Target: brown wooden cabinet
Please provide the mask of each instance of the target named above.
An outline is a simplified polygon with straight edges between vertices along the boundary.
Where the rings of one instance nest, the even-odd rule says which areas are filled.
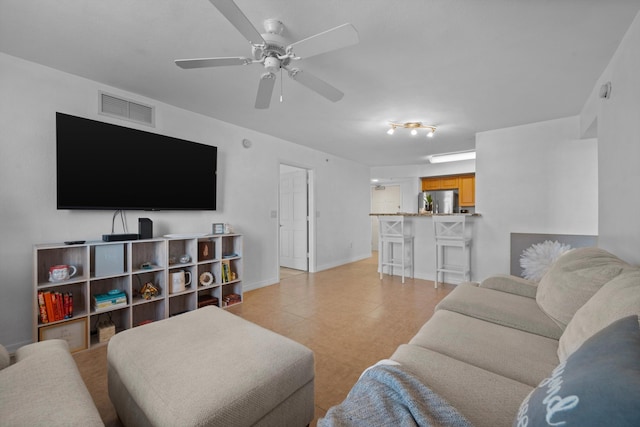
[[[475,206],[475,175],[466,175],[458,177],[459,185],[459,205],[462,207]]]
[[[453,189],[459,189],[459,206],[464,207],[475,206],[475,175],[470,174],[468,175],[444,176],[428,178],[422,178],[422,191],[448,190]]]

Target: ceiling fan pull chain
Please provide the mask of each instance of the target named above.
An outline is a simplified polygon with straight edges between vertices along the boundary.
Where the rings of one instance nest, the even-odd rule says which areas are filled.
[[[281,82],[280,101],[282,104],[283,100],[283,83],[282,68],[280,68]]]

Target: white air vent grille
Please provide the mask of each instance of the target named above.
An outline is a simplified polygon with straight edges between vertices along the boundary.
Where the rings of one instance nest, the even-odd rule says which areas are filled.
[[[135,102],[104,93],[100,93],[100,113],[110,116],[124,119],[152,126],[154,126],[154,107]]]

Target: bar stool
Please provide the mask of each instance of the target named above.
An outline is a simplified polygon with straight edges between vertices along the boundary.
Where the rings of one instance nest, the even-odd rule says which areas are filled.
[[[437,288],[439,281],[444,282],[445,273],[458,274],[462,275],[464,281],[469,281],[471,274],[471,258],[470,250],[471,238],[466,236],[465,231],[466,216],[462,215],[447,215],[437,216],[433,216],[434,232],[436,248],[436,261],[435,288]],[[462,249],[462,264],[450,264],[445,261],[445,253],[447,247],[458,248]],[[442,280],[438,280],[441,273],[442,275]]]
[[[379,216],[379,243],[378,247],[380,279],[383,279],[384,267],[388,267],[388,274],[393,275],[394,267],[401,268],[402,283],[405,283],[405,270],[410,269],[409,277],[413,278],[413,237],[408,223],[402,215],[397,216]],[[400,254],[394,253],[394,245],[400,245]]]

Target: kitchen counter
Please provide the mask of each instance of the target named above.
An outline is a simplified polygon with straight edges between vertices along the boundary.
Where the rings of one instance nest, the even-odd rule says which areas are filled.
[[[463,215],[471,217],[482,216],[478,213],[463,213],[445,214],[435,213],[437,214],[429,213],[415,213],[399,212],[394,213],[370,213],[369,216],[396,216],[419,217],[423,217],[442,216],[459,215]]]
[[[443,214],[421,213],[398,212],[394,213],[369,213],[372,220],[372,231],[374,234],[376,245],[378,240],[379,226],[377,217],[382,216],[401,216],[405,217],[405,227],[409,229],[414,238],[414,277],[418,279],[431,280],[435,280],[435,241],[433,221],[420,219],[436,216],[440,216],[463,215],[469,217],[466,226],[467,233],[472,240],[471,248],[472,248],[471,270],[472,280],[474,271],[475,257],[473,256],[474,240],[476,236],[476,219],[481,217],[480,213],[452,214]],[[460,264],[462,261],[462,254],[457,254],[461,251],[453,251],[449,256],[452,264]],[[458,275],[445,276],[445,282],[450,283],[458,283],[461,281]],[[400,272],[398,268],[394,274],[399,276]]]

